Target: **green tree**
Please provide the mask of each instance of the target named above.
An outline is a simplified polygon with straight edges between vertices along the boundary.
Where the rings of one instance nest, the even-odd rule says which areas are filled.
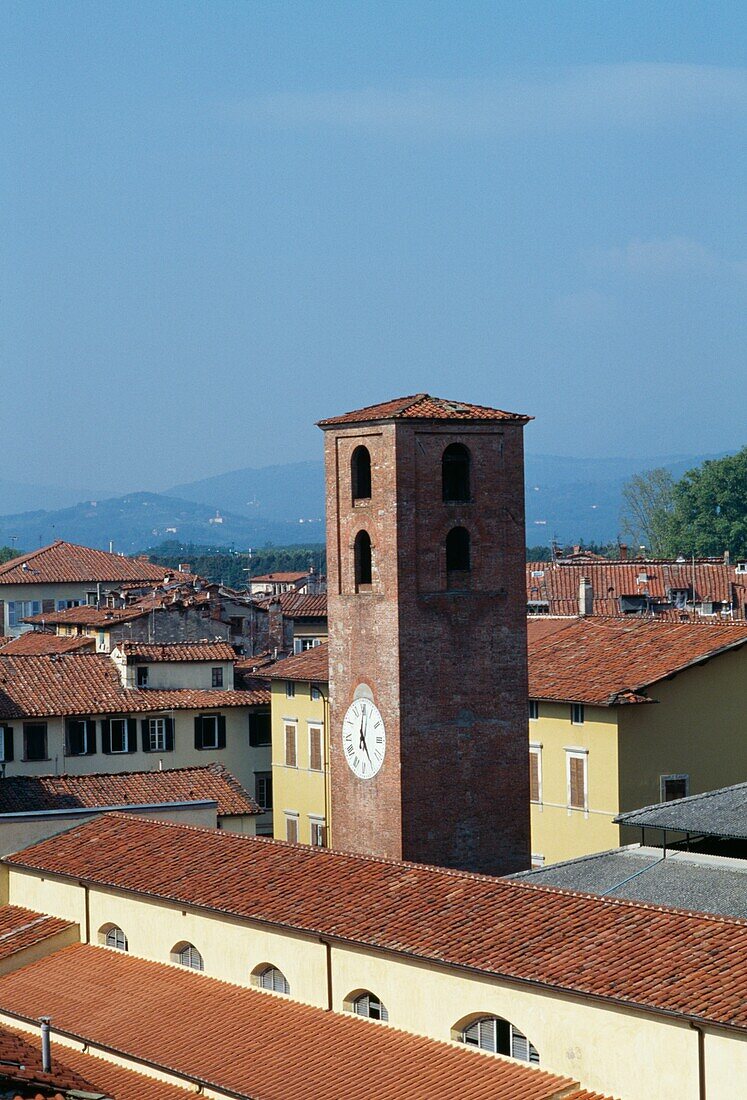
[[[622,532],[635,548],[644,545],[650,556],[659,557],[667,554],[671,515],[673,508],[675,483],[671,473],[664,468],[657,468],[632,476],[625,484],[622,491],[624,506],[621,521]]]
[[[2,546],[0,549],[0,564],[4,564],[8,561],[18,556],[20,552],[7,546]]]
[[[706,461],[699,467],[687,472],[674,488],[671,513],[667,516],[665,550],[670,557],[681,553],[698,557],[721,556],[727,549],[732,556],[741,560],[747,559],[747,446],[737,453],[717,460]]]

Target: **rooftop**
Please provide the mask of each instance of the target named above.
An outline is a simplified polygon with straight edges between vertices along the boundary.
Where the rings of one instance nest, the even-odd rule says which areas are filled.
[[[645,702],[642,691],[656,682],[719,654],[747,644],[747,624],[678,623],[657,621],[652,619],[586,617],[568,621],[548,633],[540,619],[529,619],[528,628],[529,695],[534,699],[580,702],[605,706],[625,702]]]
[[[110,813],[5,858],[6,863],[253,920],[257,920],[521,983],[525,982],[732,1028],[747,1029],[744,983],[747,972],[747,923],[736,919],[678,911],[616,898],[601,898],[515,881],[357,855]]]
[[[747,841],[747,782],[735,785],[650,806],[618,815],[613,821],[623,825],[678,831],[701,836],[720,837]]]
[[[235,986],[183,968],[147,961],[100,947],[78,944],[0,977],[0,1008],[29,1021],[48,1011],[57,1030],[82,1042],[96,1044],[212,1089],[220,1089],[247,1100],[347,1100],[411,1100],[413,1096],[455,1100],[484,1100],[487,1096],[508,1100],[559,1100],[566,1097],[576,1082],[508,1059],[409,1034],[350,1015],[334,1013],[277,997],[262,991]],[[204,1005],[205,1012],[184,1012],[184,1005]],[[593,1100],[583,1089],[576,1100]]]
[[[91,637],[81,636],[69,637],[61,636],[42,631],[28,631],[15,638],[9,639],[0,648],[0,652],[4,655],[47,655],[72,652],[84,650],[91,650],[95,645],[95,640]]]
[[[410,419],[425,420],[445,420],[465,422],[477,420],[486,421],[508,421],[525,423],[533,418],[520,414],[512,413],[494,408],[443,399],[421,393],[374,405],[319,421],[318,425],[323,428],[340,425],[373,421]]]
[[[163,566],[155,565],[143,558],[130,558],[63,541],[57,540],[49,545],[17,557],[0,566],[0,584],[88,583],[144,580],[163,581],[165,571]]]
[[[92,1100],[101,1100],[110,1095],[57,1058],[55,1052],[51,1072],[44,1072],[41,1055],[40,1041],[32,1042],[32,1037],[2,1026],[0,1030],[0,1087],[4,1096],[10,1095],[3,1090],[10,1084],[23,1091],[27,1097],[38,1096],[37,1088],[44,1088],[47,1096],[51,1087],[64,1095],[73,1090],[79,1095],[84,1094]]]
[[[260,583],[296,583],[306,580],[309,575],[308,570],[304,572],[279,572],[253,576],[247,579],[249,584]]]
[[[127,689],[122,686],[116,667],[109,656],[82,652],[32,656],[8,656],[0,651],[0,719],[7,720],[28,717],[140,713],[179,709],[211,709],[255,705],[269,701],[269,694],[248,691],[173,689]]]
[[[742,860],[668,850],[665,859],[661,848],[631,846],[585,856],[521,874],[514,879],[535,884],[636,900],[649,904],[737,917],[747,921],[747,860]]]
[[[122,641],[116,647],[129,661],[144,663],[187,662],[233,662],[236,658],[236,651],[226,642],[178,642],[159,644],[149,644],[131,641]]]
[[[284,658],[262,673],[271,679],[281,680],[297,680],[324,683],[328,681],[329,651],[328,643],[322,643],[301,653]]]
[[[9,905],[0,905],[0,961],[5,960],[20,951],[34,946],[54,937],[72,927],[72,922],[41,914],[21,907]]]
[[[148,614],[149,609],[138,606],[123,608],[98,607],[87,605],[80,606],[56,611],[45,612],[27,617],[22,621],[35,625],[74,625],[103,627],[119,623],[129,622]]]
[[[286,592],[277,597],[266,599],[257,604],[266,609],[279,601],[283,615],[288,618],[327,618],[327,597],[325,593],[309,595],[292,592]]]
[[[257,814],[263,811],[234,776],[217,762],[205,766],[134,772],[67,775],[10,776],[0,782],[0,815],[85,808],[105,808],[206,800],[217,801],[219,816]]]

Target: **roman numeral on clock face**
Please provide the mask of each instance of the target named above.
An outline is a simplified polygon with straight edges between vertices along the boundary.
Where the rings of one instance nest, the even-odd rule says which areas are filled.
[[[383,718],[377,706],[368,699],[357,699],[349,707],[342,721],[342,745],[345,757],[352,773],[357,779],[369,781],[377,775],[385,762],[386,744],[386,733]]]

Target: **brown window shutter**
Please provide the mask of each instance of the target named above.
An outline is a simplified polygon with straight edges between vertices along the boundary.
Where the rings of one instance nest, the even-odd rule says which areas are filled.
[[[296,728],[288,723],[285,727],[285,762],[287,766],[297,767],[296,750]]]
[[[585,809],[585,786],[584,782],[585,762],[582,758],[576,757],[570,757],[570,803],[573,808]]]
[[[535,752],[530,752],[530,800],[534,802],[539,802],[539,755]]]
[[[321,730],[313,727],[310,730],[310,770],[322,771]]]
[[[298,823],[297,819],[288,817],[286,820],[286,840],[293,843],[298,843]]]

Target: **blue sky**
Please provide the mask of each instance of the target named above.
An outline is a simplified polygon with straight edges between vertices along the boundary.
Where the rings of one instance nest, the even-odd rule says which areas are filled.
[[[149,490],[234,468],[321,457],[320,416],[419,390],[533,414],[526,441],[533,452],[591,456],[717,452],[742,446],[747,436],[745,158],[747,8],[737,3],[582,3],[358,0],[354,2],[62,3],[5,0],[0,11],[2,281],[0,285],[0,351],[6,383],[3,478]]]

